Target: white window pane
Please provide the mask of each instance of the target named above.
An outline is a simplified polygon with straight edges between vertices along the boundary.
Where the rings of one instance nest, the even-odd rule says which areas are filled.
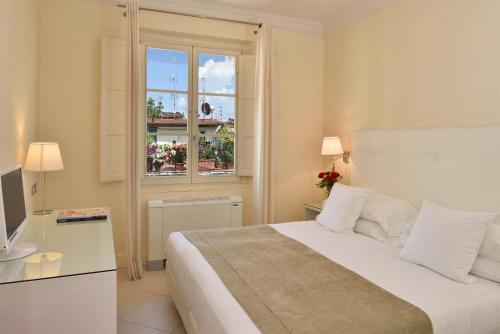
[[[235,80],[236,66],[235,64],[236,58],[233,56],[218,55],[205,53],[200,53],[198,56],[199,92],[201,93],[205,92],[209,93],[228,94],[235,94]]]
[[[188,91],[188,74],[189,54],[187,51],[171,50],[152,48],[147,48],[147,88],[152,89],[163,89]]]

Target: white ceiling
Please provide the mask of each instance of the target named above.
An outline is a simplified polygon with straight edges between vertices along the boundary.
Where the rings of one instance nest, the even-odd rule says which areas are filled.
[[[325,32],[330,31],[344,24],[359,18],[378,8],[383,6],[394,0],[139,0],[139,4],[146,7],[163,9],[201,15],[252,21],[264,18],[271,19],[275,25],[295,29],[314,32]],[[110,0],[96,0],[100,1],[112,1]]]
[[[350,10],[352,8],[358,8],[373,3],[373,0],[205,0],[202,2],[224,5],[229,7],[233,7],[270,13],[278,15],[290,16],[299,18],[324,21]]]

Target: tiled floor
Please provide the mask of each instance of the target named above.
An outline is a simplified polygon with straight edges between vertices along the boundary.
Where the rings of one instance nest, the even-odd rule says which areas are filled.
[[[176,334],[182,334],[186,333],[176,309],[168,294],[168,290],[166,282],[165,271],[144,271],[143,279],[136,281],[130,281],[127,276],[126,270],[119,269],[118,274],[118,334],[163,334],[167,333]]]

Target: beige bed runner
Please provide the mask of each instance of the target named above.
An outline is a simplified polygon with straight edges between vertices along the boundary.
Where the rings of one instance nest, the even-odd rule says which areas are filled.
[[[380,288],[357,274],[341,266],[302,244],[281,234],[269,226],[253,226],[242,228],[183,232],[184,236],[197,248],[213,268],[228,289],[263,334],[272,333],[306,333],[365,334],[432,334],[432,324],[427,315],[420,309]]]

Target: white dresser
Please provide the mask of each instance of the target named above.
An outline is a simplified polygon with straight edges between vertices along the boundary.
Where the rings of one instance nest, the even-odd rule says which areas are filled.
[[[117,305],[116,286],[116,266],[111,223],[111,219],[104,221],[56,224],[56,214],[44,216],[31,216],[21,241],[36,243],[38,249],[35,254],[23,259],[0,263],[0,333],[45,334],[115,334]]]

